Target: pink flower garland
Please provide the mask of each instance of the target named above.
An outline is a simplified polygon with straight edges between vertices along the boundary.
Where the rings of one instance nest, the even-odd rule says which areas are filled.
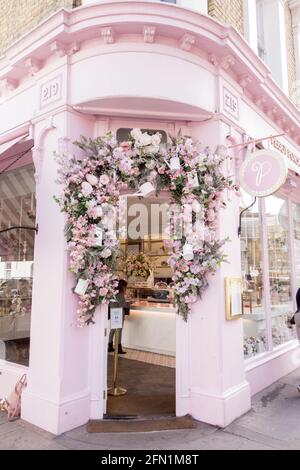
[[[134,128],[127,141],[118,144],[113,134],[109,133],[104,137],[89,140],[84,138],[76,144],[85,152],[82,159],[68,158],[63,155],[57,157],[59,165],[59,180],[64,189],[61,198],[55,198],[66,215],[66,234],[70,256],[70,269],[74,273],[77,283],[76,291],[81,281],[85,283],[84,291],[80,291],[79,296],[78,314],[80,327],[93,321],[95,309],[98,305],[110,302],[116,296],[118,281],[113,269],[118,241],[114,227],[110,226],[115,214],[111,214],[112,207],[118,210],[120,192],[123,186],[138,190],[141,184],[149,181],[156,186],[156,191],[169,190],[172,201],[178,204],[181,209],[178,218],[183,221],[185,208],[189,206],[192,214],[193,230],[178,240],[173,232],[166,238],[166,243],[170,250],[169,264],[174,273],[173,282],[178,313],[186,319],[193,305],[208,286],[208,273],[214,273],[225,257],[221,250],[225,242],[216,239],[216,226],[219,210],[226,206],[223,196],[224,190],[238,190],[230,178],[224,176],[222,169],[225,157],[202,150],[188,137],[178,136],[167,145],[161,145],[161,134],[150,135]],[[175,219],[172,219],[171,230],[175,228]]]

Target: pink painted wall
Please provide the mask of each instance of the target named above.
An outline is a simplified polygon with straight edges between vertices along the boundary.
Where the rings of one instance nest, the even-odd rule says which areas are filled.
[[[55,182],[57,167],[52,153],[61,138],[66,138],[62,146],[72,153],[72,141],[83,135],[96,136],[130,121],[132,126],[155,127],[164,125],[167,131],[174,134],[180,128],[208,145],[224,144],[229,133],[239,142],[244,131],[261,133],[263,110],[258,111],[257,104],[249,105],[240,82],[230,68],[233,61],[239,73],[253,74],[255,78],[249,85],[254,96],[259,92],[265,95],[265,107],[275,101],[281,113],[288,112],[287,125],[295,119],[297,112],[270,80],[266,68],[237,33],[203,16],[159,3],[142,2],[143,8],[135,12],[133,2],[110,2],[68,12],[60,11],[9,50],[9,54],[0,60],[0,77],[12,71],[19,80],[18,87],[1,97],[0,116],[1,123],[0,140],[15,133],[17,128],[26,124],[35,137],[35,161],[39,176],[37,187],[37,220],[40,230],[36,240],[30,364],[28,390],[24,393],[22,418],[57,435],[85,423],[90,418],[101,418],[105,409],[102,391],[106,389],[105,339],[106,314],[104,310],[98,312],[96,325],[81,330],[76,327],[76,297],[72,294],[73,280],[68,270],[68,258],[63,231],[64,219],[52,197],[61,190]],[[239,206],[236,198],[228,202],[228,209],[221,213],[219,230],[221,237],[229,236],[232,241],[225,246],[230,264],[224,264],[211,283],[202,300],[197,303],[187,324],[177,318],[177,342],[176,373],[177,415],[191,413],[195,418],[224,427],[250,408],[250,388],[246,380],[242,346],[243,332],[241,320],[225,321],[224,277],[240,275],[240,253],[237,232]],[[282,373],[291,369],[289,355],[283,355],[272,361],[271,368],[266,365],[247,371],[252,393],[276,379],[276,369]],[[0,363],[0,396],[8,391],[20,368]],[[225,111],[222,93],[224,81],[238,100],[240,110],[235,117]],[[31,55],[42,60],[41,68],[31,77],[21,64]],[[145,24],[155,24],[159,33],[151,44],[143,33]],[[100,33],[108,23],[113,25],[112,42],[105,42]],[[58,82],[53,96],[43,102],[43,90]],[[235,160],[227,170],[235,174]],[[268,124],[263,130],[275,129]],[[140,109],[134,109],[139,101]]]

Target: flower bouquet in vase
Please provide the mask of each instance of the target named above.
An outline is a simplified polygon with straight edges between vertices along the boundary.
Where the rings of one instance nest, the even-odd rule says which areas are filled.
[[[137,254],[130,254],[126,259],[124,263],[124,271],[128,279],[128,283],[137,287],[148,287],[148,278],[150,277],[152,269],[152,265],[150,260],[148,256],[143,253]]]

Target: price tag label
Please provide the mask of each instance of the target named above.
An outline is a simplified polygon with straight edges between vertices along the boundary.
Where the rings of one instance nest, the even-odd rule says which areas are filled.
[[[111,308],[110,310],[111,328],[112,329],[121,329],[123,326],[123,309],[122,307],[118,308]]]

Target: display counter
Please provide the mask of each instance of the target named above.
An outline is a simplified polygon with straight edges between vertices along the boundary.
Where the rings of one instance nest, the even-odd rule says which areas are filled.
[[[175,338],[176,336],[176,311],[172,304],[144,302],[140,301],[132,304],[130,310],[130,315],[125,317],[122,339],[122,343],[124,347],[156,353],[175,356],[176,346]]]

